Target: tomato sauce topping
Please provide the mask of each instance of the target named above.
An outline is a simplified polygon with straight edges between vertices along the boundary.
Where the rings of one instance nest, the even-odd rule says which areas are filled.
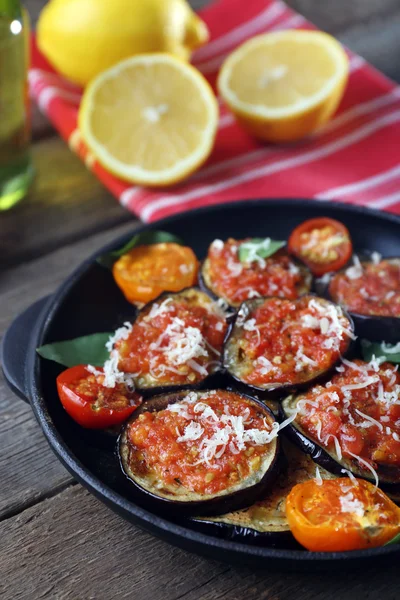
[[[400,317],[400,261],[395,262],[384,260],[378,262],[362,263],[356,260],[355,265],[336,275],[332,279],[329,286],[329,291],[332,298],[347,308],[350,312],[367,315]]]
[[[161,384],[164,382],[180,384],[187,383],[195,383],[218,369],[218,364],[227,328],[227,322],[218,306],[206,296],[206,301],[201,304],[193,299],[203,293],[196,291],[193,297],[179,296],[169,296],[162,301],[153,303],[150,310],[138,317],[126,339],[121,340],[117,345],[119,356],[119,369],[132,374],[138,387],[145,383],[149,376]]]
[[[163,410],[156,412],[144,412],[128,426],[128,442],[130,446],[130,461],[134,472],[140,470],[143,475],[152,474],[165,485],[179,488],[181,486],[193,492],[206,495],[218,493],[236,486],[258,471],[273,439],[278,435],[278,424],[269,418],[250,401],[237,393],[223,390],[202,393],[190,392],[185,398]]]
[[[216,240],[210,245],[208,253],[209,276],[213,291],[233,305],[238,305],[245,300],[261,296],[276,296],[294,299],[309,289],[305,281],[305,274],[295,263],[285,251],[280,251],[265,259],[258,259],[250,263],[244,263],[240,261],[238,251],[240,244],[249,240],[237,240],[230,238],[225,243],[220,240]]]
[[[385,466],[396,467],[400,477],[400,376],[396,367],[388,363],[379,364],[379,360],[374,358],[369,364],[360,360],[348,361],[336,369],[341,370],[324,386],[315,386],[301,396],[297,404],[298,413],[296,419],[303,429],[308,432],[323,446],[331,450],[339,450],[344,457],[354,458],[355,455],[365,460],[374,468]]]
[[[245,356],[243,379],[254,386],[275,383],[298,383],[332,367],[349,345],[349,338],[354,338],[350,321],[343,314],[341,308],[323,299],[308,295],[294,301],[275,298],[264,300],[248,313],[244,306],[244,313],[240,313],[235,325],[242,328],[242,334],[238,342],[241,350],[240,354]]]
[[[116,383],[114,387],[104,387],[104,375],[96,369],[92,369],[98,374],[92,373],[88,370],[85,376],[76,380],[69,382],[68,386],[70,390],[91,404],[92,410],[100,410],[104,408],[108,409],[119,410],[129,406],[139,406],[138,395],[133,389],[129,389],[124,383]]]

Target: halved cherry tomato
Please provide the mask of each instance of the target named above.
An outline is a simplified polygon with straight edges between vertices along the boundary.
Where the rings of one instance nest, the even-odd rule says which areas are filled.
[[[381,490],[365,480],[358,480],[354,483],[347,477],[333,480],[310,480],[293,487],[286,500],[286,513],[290,528],[297,541],[310,551],[343,551],[369,548],[380,546],[388,542],[400,532],[400,509]]]
[[[146,246],[138,246],[118,259],[113,266],[113,277],[129,302],[146,303],[154,299],[161,293],[165,291],[176,292],[197,283],[198,261],[191,248],[172,243],[160,243]]]
[[[128,390],[124,384],[118,384],[113,388],[106,387],[102,384],[104,377],[90,373],[84,365],[78,365],[63,371],[57,378],[57,388],[59,397],[64,408],[71,417],[83,427],[95,429],[102,429],[123,423],[141,403],[142,399],[136,392]],[[101,367],[96,370],[102,372]]]
[[[352,244],[349,232],[343,224],[336,220],[324,217],[307,220],[294,229],[289,238],[288,245],[289,252],[298,258],[307,265],[315,276],[321,276],[330,271],[336,271],[342,268],[348,261],[352,254]]]

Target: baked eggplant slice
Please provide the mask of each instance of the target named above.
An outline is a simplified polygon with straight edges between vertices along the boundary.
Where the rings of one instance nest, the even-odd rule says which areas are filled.
[[[119,439],[118,448],[121,467],[130,481],[146,498],[146,503],[177,515],[215,515],[249,506],[264,494],[278,474],[280,466],[279,455],[278,424],[270,410],[261,402],[233,391],[223,390],[181,391],[153,397],[138,409],[127,423]]]
[[[385,341],[389,343],[396,343],[400,338],[400,258],[392,258],[382,259],[378,255],[367,261],[361,261],[355,256],[353,265],[332,276],[327,287],[327,296],[347,310],[353,318],[357,335],[373,341]]]
[[[250,262],[242,262],[239,257],[240,245],[250,240],[236,240],[231,238],[226,241],[216,240],[210,245],[207,257],[203,262],[199,271],[199,281],[201,288],[213,294],[215,298],[221,299],[232,307],[239,307],[243,301],[257,297],[266,296],[276,296],[294,299],[311,290],[312,282],[312,275],[307,267],[289,255],[284,248],[265,259],[259,258]]]
[[[223,345],[229,326],[224,310],[206,293],[197,287],[185,289],[176,293],[164,293],[140,310],[130,330],[121,337],[114,346],[118,353],[118,369],[133,376],[136,388],[144,395],[156,394],[177,389],[187,389],[201,387],[206,380],[220,371]]]
[[[314,461],[329,471],[338,475],[343,475],[343,468],[355,476],[373,481],[388,492],[396,496],[400,493],[400,398],[400,376],[395,366],[388,363],[381,364],[375,359],[369,363],[359,360],[349,361],[345,360],[339,371],[328,383],[317,385],[298,395],[289,395],[281,404],[281,418],[296,417],[285,430],[286,435],[312,457]]]
[[[355,338],[352,321],[340,307],[325,299],[309,294],[294,300],[278,298],[259,298],[244,302],[240,308],[224,347],[223,364],[228,373],[237,381],[251,389],[252,393],[278,391],[297,389],[329,375],[333,368],[349,350],[352,342]]]
[[[286,459],[286,466],[263,498],[248,508],[214,517],[191,519],[191,524],[196,530],[227,539],[255,544],[274,546],[287,546],[296,543],[291,533],[285,512],[285,500],[293,486],[316,477],[316,465],[309,455],[304,453],[295,446],[286,440],[282,440],[283,451]],[[322,479],[332,479],[336,476],[321,468],[318,473]]]

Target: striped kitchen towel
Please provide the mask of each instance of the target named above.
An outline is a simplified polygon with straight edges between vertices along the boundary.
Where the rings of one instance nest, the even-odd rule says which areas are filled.
[[[72,149],[124,206],[146,222],[155,221],[168,215],[208,205],[255,197],[308,197],[326,201],[332,199],[384,209],[400,215],[400,87],[350,51],[350,79],[344,98],[335,117],[313,137],[296,144],[272,146],[260,143],[246,134],[221,101],[219,127],[214,151],[206,164],[185,182],[171,188],[156,190],[130,185],[113,176],[100,166],[82,142],[77,129],[77,113],[82,91],[55,73],[40,54],[33,39],[32,62],[29,77],[31,95]],[[312,25],[279,0],[219,0],[202,11],[201,15],[208,25],[211,33],[211,41],[195,53],[193,62],[212,84],[225,57],[248,38],[264,32],[291,29],[313,29]]]

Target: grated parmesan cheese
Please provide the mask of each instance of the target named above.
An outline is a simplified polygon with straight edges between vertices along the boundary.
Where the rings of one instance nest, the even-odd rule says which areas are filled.
[[[103,385],[109,388],[113,388],[118,384],[123,384],[131,389],[135,388],[133,375],[120,371],[118,367],[120,358],[118,350],[113,347],[119,340],[127,340],[132,330],[132,324],[128,322],[125,322],[122,327],[118,328],[106,343],[106,349],[111,353],[109,358],[103,365],[104,375]],[[96,375],[103,374],[91,365],[87,365],[87,370]]]
[[[187,265],[183,263],[179,265],[179,271],[184,275],[188,274],[192,269]]]
[[[180,402],[169,405],[166,409],[181,416],[190,422],[185,426],[183,436],[177,432],[177,441],[181,443],[199,441],[197,448],[199,452],[199,460],[196,464],[205,463],[211,467],[211,460],[220,458],[228,448],[233,454],[237,454],[249,445],[266,445],[278,436],[278,432],[294,420],[295,414],[279,424],[275,421],[271,426],[264,418],[265,429],[244,428],[251,411],[247,407],[241,415],[232,415],[229,411],[229,406],[224,406],[224,413],[219,417],[210,406],[201,400],[196,402],[198,398],[195,392],[191,392]],[[210,437],[204,436],[205,429],[200,422],[204,420],[214,429]],[[195,420],[188,414],[188,405],[196,403],[193,409]],[[202,400],[216,392],[212,391],[202,395]]]
[[[134,389],[134,380],[132,375],[119,370],[118,365],[120,357],[118,351],[114,349],[111,352],[110,357],[104,364],[104,379],[103,384],[105,387],[114,388],[118,383],[125,384],[128,388]]]
[[[270,360],[263,356],[261,356],[257,359],[257,363],[262,366],[261,367],[260,371],[261,375],[265,375],[275,368],[272,364]]]
[[[194,441],[200,438],[204,432],[204,428],[197,422],[193,421],[187,425],[184,430],[184,434],[179,436],[177,439],[177,442],[181,442]]]
[[[373,253],[372,251],[371,257],[372,263],[376,265],[379,264],[382,258],[382,256],[379,252],[375,251]]]
[[[223,250],[224,246],[224,242],[223,241],[219,239],[215,239],[211,244],[211,248],[214,250],[219,252]]]
[[[346,275],[349,279],[354,280],[360,278],[363,274],[363,269],[360,261],[357,255],[353,255],[353,266],[347,268],[345,272]]]
[[[342,468],[341,471],[342,473],[347,475],[350,479],[352,483],[354,486],[358,486],[358,482],[352,472],[344,468]]]
[[[173,310],[172,307],[168,306],[171,301],[172,303],[172,298],[168,296],[161,304],[155,303],[153,304],[149,313],[144,317],[143,316],[143,321],[147,322],[151,321],[157,317],[162,315]]]
[[[296,361],[295,370],[297,372],[302,371],[303,369],[309,365],[314,366],[318,366],[318,363],[304,354],[304,349],[302,345],[300,345],[297,350],[295,357],[295,363]]]
[[[241,274],[243,270],[243,265],[229,257],[226,263],[226,265],[228,269],[233,277],[239,277]]]
[[[347,454],[348,454],[354,458],[362,465],[368,469],[372,474],[375,480],[375,486],[378,487],[379,483],[379,479],[377,474],[375,470],[370,463],[369,463],[358,455],[354,454],[348,450],[347,449]]]
[[[355,515],[361,518],[364,516],[365,512],[364,507],[361,501],[355,498],[352,492],[348,492],[346,495],[339,498],[341,507],[341,511],[344,513],[350,513]]]
[[[320,486],[322,486],[323,482],[320,472],[319,468],[320,467],[316,466],[316,471],[314,480],[315,480],[317,485]]]
[[[124,322],[123,326],[117,329],[114,333],[109,339],[106,343],[106,348],[110,353],[115,345],[119,340],[127,340],[132,330],[132,324],[129,322]]]

